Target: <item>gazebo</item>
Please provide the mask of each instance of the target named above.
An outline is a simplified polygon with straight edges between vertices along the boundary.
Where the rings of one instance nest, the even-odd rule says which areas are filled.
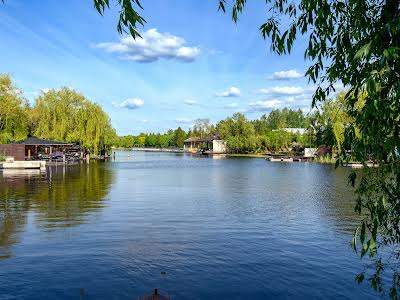
[[[184,149],[190,152],[201,152],[207,154],[222,154],[226,153],[226,141],[221,139],[221,137],[217,134],[213,134],[204,138],[194,137],[189,138],[184,141]]]
[[[67,150],[75,146],[74,143],[63,142],[51,140],[43,139],[33,137],[29,137],[23,141],[17,142],[16,144],[24,145],[24,153],[25,159],[29,160],[32,158],[50,157],[50,158],[58,153],[61,155]]]

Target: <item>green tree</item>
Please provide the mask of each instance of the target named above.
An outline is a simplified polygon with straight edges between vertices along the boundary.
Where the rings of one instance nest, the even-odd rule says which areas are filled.
[[[178,127],[174,132],[174,137],[173,139],[175,146],[180,148],[183,147],[184,143],[184,141],[186,138],[186,134],[184,130],[180,127]]]
[[[52,90],[39,96],[36,101],[31,113],[33,128],[33,135],[41,138],[72,142],[78,143],[95,155],[103,153],[110,150],[116,136],[115,131],[111,126],[111,122],[108,116],[99,105],[88,100],[84,96],[69,88],[63,88],[59,90]]]
[[[28,102],[21,97],[20,93],[12,83],[10,76],[0,74],[0,143],[9,143],[16,140],[17,141],[25,139],[29,132],[29,126],[28,117],[29,107]]]
[[[229,150],[237,153],[244,152],[254,151],[257,146],[257,139],[255,134],[255,130],[252,122],[248,121],[244,115],[240,113],[235,113],[233,116],[221,121],[217,125],[217,130],[221,137],[227,141],[227,146]]]

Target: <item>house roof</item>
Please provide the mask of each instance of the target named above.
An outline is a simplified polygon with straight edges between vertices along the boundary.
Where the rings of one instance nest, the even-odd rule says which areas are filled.
[[[195,142],[199,140],[201,138],[197,137],[191,137],[183,141],[186,142]]]
[[[211,142],[215,140],[221,140],[221,136],[220,138],[219,134],[212,134],[204,138],[197,140],[200,142]]]
[[[17,144],[32,145],[46,145],[50,146],[63,145],[74,145],[74,143],[63,142],[51,140],[42,139],[33,137],[29,137],[23,141],[17,142]]]
[[[212,134],[208,136],[203,138],[195,137],[191,137],[185,140],[184,142],[201,142],[199,143],[206,142],[212,142],[214,140],[221,140],[221,136],[220,138],[219,134]]]

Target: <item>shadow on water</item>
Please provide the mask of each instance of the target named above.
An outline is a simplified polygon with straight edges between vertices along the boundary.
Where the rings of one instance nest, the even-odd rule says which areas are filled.
[[[97,163],[96,167],[85,165],[61,166],[47,168],[46,172],[41,172],[37,170],[3,170],[0,174],[0,259],[12,257],[12,246],[18,243],[20,234],[28,224],[30,212],[34,213],[35,217],[34,221],[41,230],[53,230],[80,225],[103,207],[111,185],[113,181],[113,174],[106,164]]]

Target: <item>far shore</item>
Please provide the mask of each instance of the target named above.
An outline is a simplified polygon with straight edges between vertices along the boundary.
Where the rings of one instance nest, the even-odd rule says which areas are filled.
[[[184,149],[174,148],[161,148],[143,147],[133,147],[131,148],[113,148],[112,150],[132,151],[136,151],[155,152],[162,152],[179,153],[186,153],[187,151],[182,150]]]
[[[133,151],[156,152],[182,153],[194,154],[192,152],[186,151],[181,148],[163,148],[141,147],[135,147],[131,148],[114,148],[111,150]],[[223,154],[224,156],[233,158],[237,157],[248,158],[259,158],[266,159],[272,156],[267,154],[249,153],[243,154],[238,153],[238,154],[231,153],[229,154]],[[312,160],[308,161],[314,163],[327,164],[336,164],[336,159],[330,156],[325,157],[315,158]],[[356,168],[362,168],[365,166],[360,163],[353,161],[343,165],[345,167]],[[372,163],[368,163],[367,166],[370,167],[376,167],[376,165]]]

